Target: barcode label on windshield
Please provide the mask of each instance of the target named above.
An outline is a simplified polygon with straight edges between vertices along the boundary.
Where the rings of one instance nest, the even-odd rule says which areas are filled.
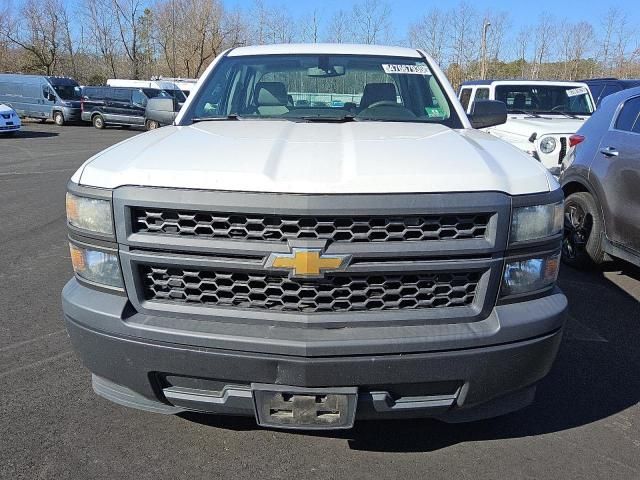
[[[587,88],[585,87],[580,87],[572,89],[566,91],[567,96],[571,97],[579,95],[586,94],[587,92]]]
[[[425,65],[417,65],[395,64],[382,64],[383,69],[385,73],[390,74],[406,74],[427,75],[431,74],[429,68]]]

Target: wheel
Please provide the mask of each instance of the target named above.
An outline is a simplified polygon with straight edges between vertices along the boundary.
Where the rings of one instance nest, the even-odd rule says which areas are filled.
[[[63,126],[65,122],[64,116],[62,112],[57,112],[54,112],[53,117],[54,123],[59,126]]]
[[[100,129],[104,129],[105,127],[105,123],[103,117],[99,114],[97,114],[92,117],[92,123],[95,128]]]
[[[154,120],[146,120],[145,125],[147,130],[151,130],[156,129],[160,127],[159,122],[158,122]]]
[[[602,248],[602,241],[604,233],[604,225],[602,215],[599,206],[591,194],[587,192],[578,192],[570,195],[565,201],[564,236],[562,250],[562,259],[566,264],[575,268],[586,269],[603,263],[605,259],[605,253]]]

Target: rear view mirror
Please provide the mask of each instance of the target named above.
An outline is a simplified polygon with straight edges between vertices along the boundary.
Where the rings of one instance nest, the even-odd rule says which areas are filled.
[[[504,102],[493,100],[477,100],[472,105],[471,112],[468,116],[471,123],[472,127],[476,129],[485,128],[502,124],[507,121],[507,108]]]
[[[345,67],[341,65],[337,65],[333,66],[330,66],[325,69],[318,67],[311,67],[307,69],[307,75],[310,77],[316,77],[323,78],[341,76],[345,75]]]

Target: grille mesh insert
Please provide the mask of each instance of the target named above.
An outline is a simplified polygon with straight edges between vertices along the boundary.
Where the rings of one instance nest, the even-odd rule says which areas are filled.
[[[376,242],[409,241],[485,238],[491,214],[457,214],[451,215],[326,217],[318,216],[308,216],[302,217],[290,216],[187,211],[143,208],[133,208],[133,231],[142,233],[227,239],[273,241],[285,241],[293,239],[317,239],[341,242]]]
[[[349,275],[338,275],[319,280],[300,280],[271,274],[210,271],[141,265],[140,272],[146,300],[197,305],[230,307],[306,313],[397,310],[452,307],[469,305],[473,302],[482,272]]]

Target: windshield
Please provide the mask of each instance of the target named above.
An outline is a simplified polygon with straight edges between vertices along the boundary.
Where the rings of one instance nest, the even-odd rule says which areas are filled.
[[[165,98],[172,98],[172,97],[167,91],[158,89],[148,88],[141,89],[147,97],[150,98],[158,98],[156,97]]]
[[[80,87],[76,86],[68,85],[53,85],[54,89],[58,95],[62,100],[81,100],[81,91]]]
[[[164,91],[168,93],[168,94],[179,102],[182,103],[186,101],[186,98],[184,94],[181,90],[177,89],[164,89]]]
[[[506,103],[509,113],[520,113],[524,112],[539,113],[551,113],[579,115],[591,115],[594,110],[591,98],[586,87],[555,85],[533,85],[498,85],[495,89],[495,99]]]
[[[183,122],[229,117],[247,119],[273,118],[297,121],[335,121],[340,120],[426,122],[441,123],[454,128],[461,128],[461,123],[445,93],[423,59],[354,55],[263,55],[247,57],[225,57],[200,89],[185,116]]]

